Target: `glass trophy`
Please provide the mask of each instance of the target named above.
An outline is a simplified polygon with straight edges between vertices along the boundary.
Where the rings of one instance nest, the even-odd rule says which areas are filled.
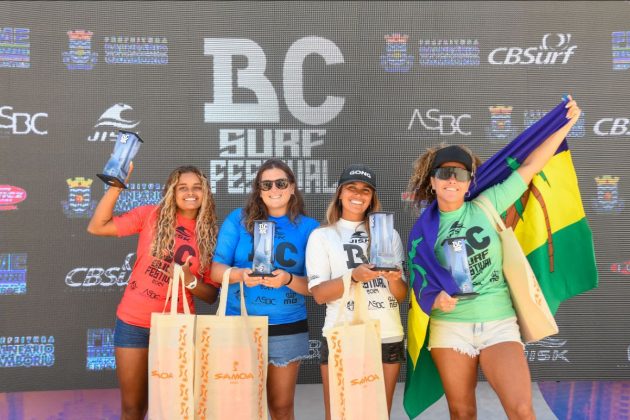
[[[274,264],[273,252],[274,246],[275,222],[266,220],[254,220],[254,232],[253,239],[254,251],[252,268],[253,272],[249,276],[264,277],[275,277],[272,273],[274,269],[273,262]]]
[[[368,215],[370,230],[370,262],[376,266],[371,270],[380,271],[396,271],[400,269],[395,265],[401,261],[396,261],[393,246],[393,213],[389,212],[373,212]]]
[[[466,248],[466,239],[463,237],[446,238],[442,244],[446,261],[447,267],[454,279],[460,291],[452,296],[467,299],[474,298],[479,295],[474,290],[468,263],[468,258]]]
[[[122,188],[126,188],[124,182],[128,175],[131,161],[137,153],[141,144],[143,142],[136,133],[120,130],[118,133],[113,153],[105,166],[103,173],[97,175],[102,181],[111,186]]]

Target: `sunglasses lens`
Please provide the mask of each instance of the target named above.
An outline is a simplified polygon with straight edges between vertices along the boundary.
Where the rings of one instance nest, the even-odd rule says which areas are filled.
[[[289,183],[287,179],[279,179],[275,181],[275,184],[278,189],[285,189],[288,187]]]
[[[454,175],[457,181],[463,182],[471,180],[471,173],[465,169],[461,168],[453,167],[442,167],[435,170],[435,174],[436,178],[443,180],[448,180]]]
[[[273,181],[262,181],[261,180],[260,185],[261,190],[265,191],[269,191],[272,187],[273,185]]]

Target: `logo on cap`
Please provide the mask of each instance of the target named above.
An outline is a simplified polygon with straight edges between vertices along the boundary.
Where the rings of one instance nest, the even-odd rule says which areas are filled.
[[[372,178],[371,174],[362,170],[354,170],[349,172],[349,175],[362,175],[367,177],[371,179]]]

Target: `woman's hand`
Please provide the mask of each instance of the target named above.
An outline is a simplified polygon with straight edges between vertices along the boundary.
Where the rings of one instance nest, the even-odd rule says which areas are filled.
[[[353,281],[358,282],[368,282],[382,275],[385,272],[380,271],[376,271],[372,270],[375,264],[369,264],[363,263],[356,267],[352,271],[352,277]]]
[[[253,272],[253,270],[249,269],[240,269],[241,271],[241,277],[242,277],[241,281],[248,287],[254,287],[262,284],[263,277],[254,276],[250,276]]]
[[[262,277],[262,281],[261,284],[267,287],[274,288],[279,288],[287,284],[292,276],[286,271],[279,269],[277,269],[271,273],[275,275],[275,277]]]
[[[457,303],[458,299],[452,297],[442,290],[438,295],[434,302],[432,309],[438,309],[444,312],[450,312],[454,310]]]
[[[573,100],[571,95],[568,96],[569,101],[565,106],[565,108],[568,108],[567,115],[567,119],[571,120],[567,124],[572,127],[578,120],[582,112],[577,103],[575,100]]]
[[[401,281],[402,277],[402,270],[393,270],[391,271],[382,271],[380,272],[382,276],[383,277],[390,283]]]

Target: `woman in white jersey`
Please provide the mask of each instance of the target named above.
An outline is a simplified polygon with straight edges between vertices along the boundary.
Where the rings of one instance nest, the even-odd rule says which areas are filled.
[[[388,407],[390,411],[397,379],[404,356],[403,330],[400,318],[398,303],[403,301],[407,294],[407,285],[402,276],[402,271],[372,271],[373,265],[368,263],[368,245],[370,240],[367,223],[369,213],[381,210],[376,191],[376,175],[371,169],[363,165],[351,165],[344,170],[339,180],[337,190],[327,209],[327,225],[313,231],[309,239],[306,252],[306,266],[308,277],[308,287],[317,303],[327,305],[323,332],[324,338],[336,320],[343,291],[342,277],[350,270],[352,274],[352,287],[361,287],[366,296],[370,318],[380,320],[382,341],[382,357]],[[326,420],[330,420],[330,406],[328,374],[328,349],[325,337],[322,341],[321,362],[321,370],[326,410]],[[394,230],[393,248],[401,269],[404,258],[404,252],[399,234]]]

